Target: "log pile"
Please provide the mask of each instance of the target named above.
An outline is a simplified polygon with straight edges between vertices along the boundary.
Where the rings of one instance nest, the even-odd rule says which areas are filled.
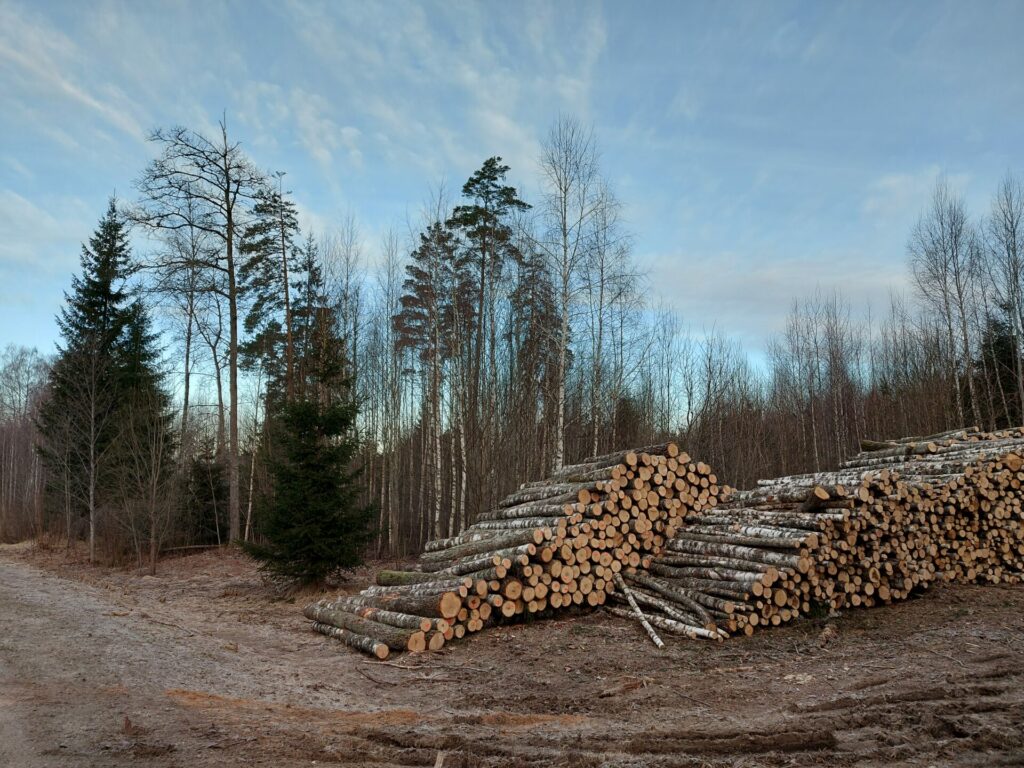
[[[659,631],[712,641],[789,622],[814,610],[828,611],[900,601],[938,581],[1007,583],[1024,580],[1024,428],[987,433],[971,428],[931,436],[862,442],[862,452],[834,471],[761,480],[752,490],[730,491],[703,462],[695,462],[672,443],[587,459],[538,482],[524,484],[458,536],[430,541],[418,562],[406,570],[386,570],[361,594],[310,604],[305,612],[316,630],[384,660],[391,651],[438,650],[450,641],[501,622],[573,608],[605,606],[611,613],[639,621],[654,643],[662,647]]]
[[[727,491],[708,466],[679,451],[674,442],[590,458],[561,470],[542,481],[527,483],[478,517],[474,525],[455,537],[429,541],[418,562],[408,570],[379,571],[376,584],[358,595],[317,602],[304,610],[314,629],[383,660],[392,651],[438,650],[447,642],[507,620],[572,608],[602,606],[616,591],[616,581],[622,572],[639,569],[676,536],[684,518],[714,510]],[[710,631],[702,624],[691,628],[702,633]],[[658,616],[654,623],[673,620]]]
[[[691,511],[663,551],[624,576],[653,627],[694,637],[715,638],[791,621],[817,607],[831,611],[900,600],[940,579],[963,582],[1020,582],[1024,573],[1024,516],[1021,499],[1024,471],[1024,428],[985,434],[974,428],[925,437],[862,443],[862,452],[835,471],[761,480],[756,489],[737,492],[713,509]]]

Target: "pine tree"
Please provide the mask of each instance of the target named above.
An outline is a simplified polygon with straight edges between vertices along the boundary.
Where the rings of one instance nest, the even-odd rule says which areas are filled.
[[[474,270],[474,334],[467,355],[465,424],[470,446],[469,454],[477,464],[469,473],[474,480],[470,503],[488,505],[491,500],[486,479],[493,474],[495,459],[484,436],[498,431],[498,346],[497,342],[499,295],[503,271],[507,261],[518,257],[512,218],[531,207],[518,197],[516,188],[504,183],[509,168],[500,157],[491,157],[463,184],[462,195],[465,202],[454,209],[449,223],[459,233]]]
[[[444,369],[446,361],[458,353],[466,326],[465,316],[471,313],[472,299],[472,282],[468,258],[461,248],[451,226],[434,221],[420,237],[420,245],[411,255],[400,301],[403,309],[392,318],[397,349],[409,348],[417,351],[423,366],[424,388],[427,395],[423,402],[423,417],[421,425],[429,437],[430,499],[432,506],[430,535],[434,539],[446,535],[442,527],[441,458],[442,402],[445,385]]]
[[[97,511],[124,497],[125,488],[139,483],[139,456],[128,456],[131,449],[146,445],[161,456],[161,465],[169,456],[168,399],[161,386],[161,378],[156,366],[155,336],[151,333],[144,305],[131,292],[127,283],[135,270],[124,224],[118,212],[114,199],[81,255],[81,275],[73,278],[72,289],[57,319],[62,339],[49,379],[49,396],[40,409],[38,425],[41,437],[41,453],[49,472],[51,497],[66,514],[69,538],[76,520],[88,519],[90,558],[95,559]],[[163,473],[164,467],[149,466],[152,471]]]
[[[292,263],[297,257],[295,241],[299,232],[297,212],[294,204],[279,191],[263,190],[258,196],[252,210],[253,220],[244,232],[240,247],[244,259],[240,272],[240,280],[251,302],[243,327],[250,338],[242,350],[244,366],[252,368],[259,362],[270,377],[283,379],[286,396],[294,394],[294,363],[293,312],[291,291]]]
[[[488,347],[491,355],[489,370],[495,371],[495,342],[496,324],[494,316],[496,286],[501,277],[506,259],[519,257],[509,219],[516,213],[528,210],[530,206],[519,198],[515,187],[503,183],[509,170],[500,157],[490,157],[464,184],[462,194],[468,203],[455,207],[449,225],[461,233],[468,255],[477,271],[476,286],[476,323],[477,329],[474,352],[474,368],[470,395],[474,412],[481,406],[478,390],[483,386],[484,348]]]
[[[365,546],[371,539],[370,523],[375,514],[372,507],[360,504],[359,470],[351,468],[358,451],[355,427],[358,406],[352,401],[345,377],[344,343],[337,333],[334,313],[329,303],[317,251],[311,237],[303,250],[301,267],[304,279],[295,283],[294,329],[296,346],[296,383],[294,400],[286,400],[280,393],[281,382],[276,382],[277,393],[268,393],[266,441],[273,441],[274,452],[262,451],[271,469],[272,487],[266,489],[260,511],[259,528],[265,541],[244,546],[271,577],[286,583],[321,583],[360,563]]]
[[[471,311],[472,278],[469,273],[469,259],[459,247],[458,241],[451,227],[435,221],[420,236],[420,246],[411,253],[411,259],[406,268],[407,277],[403,284],[403,294],[400,299],[402,310],[392,319],[399,348],[409,347],[417,350],[421,359],[425,362],[446,357],[451,351],[450,337],[457,322]]]

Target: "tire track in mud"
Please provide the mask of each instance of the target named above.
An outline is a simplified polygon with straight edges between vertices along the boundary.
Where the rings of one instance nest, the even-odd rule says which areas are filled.
[[[432,764],[438,752],[446,752],[444,766],[519,766],[526,768],[555,765],[614,766],[778,765],[790,762],[800,765],[886,765],[911,758],[963,765],[1014,765],[1024,759],[1024,669],[1007,653],[979,659],[960,674],[948,674],[939,683],[904,686],[899,678],[876,679],[862,692],[844,692],[819,701],[797,702],[780,712],[775,721],[751,727],[638,730],[630,725],[595,717],[564,719],[557,724],[520,718],[503,723],[500,718],[426,718],[401,724],[370,724],[363,720],[343,737],[338,733],[329,758],[337,762],[371,761],[381,765]]]

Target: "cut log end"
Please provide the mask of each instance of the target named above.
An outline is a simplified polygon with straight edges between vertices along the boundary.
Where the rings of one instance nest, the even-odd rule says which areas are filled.
[[[409,638],[407,644],[407,650],[414,653],[422,652],[426,650],[427,644],[425,632],[414,632]]]
[[[462,606],[462,599],[456,593],[450,592],[446,592],[441,597],[439,604],[439,612],[444,619],[452,619],[457,616]]]

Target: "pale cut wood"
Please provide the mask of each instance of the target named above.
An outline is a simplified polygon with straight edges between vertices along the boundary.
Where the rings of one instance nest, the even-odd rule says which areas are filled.
[[[380,660],[386,660],[389,654],[389,649],[387,645],[371,638],[340,628],[314,620],[311,627],[316,631],[339,640],[350,646],[375,657]]]
[[[615,579],[616,586],[626,597],[633,612],[633,616],[643,627],[654,644],[660,649],[664,649],[664,643],[657,634],[647,619],[634,598],[632,592],[625,584],[620,575],[616,574]]]
[[[319,604],[308,605],[304,612],[307,618],[320,623],[338,627],[377,641],[394,650],[422,651],[425,647],[425,633],[421,630],[412,630],[400,628],[362,618],[341,608],[334,608]]]

